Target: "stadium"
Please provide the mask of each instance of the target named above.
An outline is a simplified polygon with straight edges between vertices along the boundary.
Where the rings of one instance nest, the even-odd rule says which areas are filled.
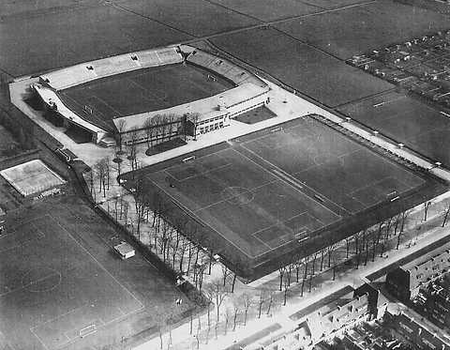
[[[164,125],[170,125],[169,135],[185,134],[194,137],[229,125],[229,119],[268,103],[267,95],[269,88],[263,80],[227,60],[186,45],[135,52],[84,63],[43,74],[39,78],[39,83],[34,84],[33,88],[44,102],[49,111],[55,112],[59,123],[67,128],[74,128],[88,140],[98,144],[110,145],[114,144],[112,138],[118,136],[126,143],[146,142],[150,136],[155,141],[164,137],[159,130],[148,133],[148,129],[156,129]]]
[[[319,115],[309,115],[296,119],[170,159],[133,172],[121,175],[119,180],[131,193],[139,186],[147,205],[155,212],[163,212],[166,220],[175,226],[182,221],[184,234],[195,242],[200,242],[207,250],[219,255],[221,260],[244,281],[253,281],[291,263],[334,245],[360,231],[384,221],[445,191],[445,183],[425,170],[351,134]]]
[[[283,266],[333,245],[362,230],[386,220],[443,192],[446,186],[437,177],[369,142],[339,127],[320,115],[311,114],[167,160],[121,176],[119,181],[132,193],[138,180],[144,180],[146,202],[153,212],[164,212],[165,219],[174,226],[181,221],[186,222],[185,235],[221,257],[222,261],[244,281],[252,281],[268,274]],[[125,144],[162,141],[166,138],[182,134],[195,139],[203,134],[229,126],[232,118],[239,120],[239,116],[268,104],[270,86],[256,75],[223,58],[186,44],[110,57],[42,74],[34,88],[49,110],[59,117],[63,125],[88,135],[86,139],[101,145],[115,144],[114,139]]]

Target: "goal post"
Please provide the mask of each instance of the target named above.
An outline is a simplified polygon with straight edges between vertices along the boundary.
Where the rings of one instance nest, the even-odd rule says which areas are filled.
[[[82,339],[83,338],[89,335],[96,333],[97,329],[95,324],[93,323],[81,329],[80,328],[79,335]]]

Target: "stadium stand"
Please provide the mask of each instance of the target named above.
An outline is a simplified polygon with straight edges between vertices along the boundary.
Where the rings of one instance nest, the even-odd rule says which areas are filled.
[[[255,76],[250,74],[245,70],[225,59],[213,55],[198,49],[194,49],[185,45],[180,47],[183,52],[188,53],[187,62],[198,66],[222,76],[237,85],[241,85],[245,83],[250,83],[262,87],[266,87],[266,83]]]
[[[180,63],[184,60],[176,47],[171,47],[154,50],[147,50],[130,54],[130,53],[102,59],[65,68],[41,75],[39,81],[57,91],[98,79],[139,69],[170,64]]]

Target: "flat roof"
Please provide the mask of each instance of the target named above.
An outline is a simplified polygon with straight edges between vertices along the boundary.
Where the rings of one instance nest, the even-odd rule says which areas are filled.
[[[415,268],[414,267],[422,265],[422,264],[427,262],[432,259],[432,258],[440,255],[450,248],[450,242],[449,242],[431,251],[430,251],[423,255],[400,267],[403,268],[401,269],[408,270]]]
[[[131,245],[126,242],[122,242],[122,243],[115,246],[114,245],[114,249],[120,253],[122,255],[126,255],[126,254],[134,251],[134,249]]]
[[[187,113],[198,113],[205,118],[211,117],[211,113],[217,113],[219,110],[219,106],[231,107],[245,100],[250,99],[268,91],[268,87],[264,88],[250,83],[245,83],[234,88],[225,91],[214,96],[195,101],[190,102],[165,109],[112,119],[117,128],[118,123],[122,120],[126,122],[126,131],[129,131],[135,128],[141,129],[148,118],[152,118],[158,114],[175,114],[181,116]]]

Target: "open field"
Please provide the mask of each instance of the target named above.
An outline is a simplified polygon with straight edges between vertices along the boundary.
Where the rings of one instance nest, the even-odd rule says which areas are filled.
[[[271,21],[290,17],[314,13],[323,10],[311,2],[305,3],[294,0],[288,0],[275,2],[272,0],[213,0],[212,2],[228,8],[259,19],[263,21]]]
[[[140,170],[137,176],[149,181],[149,198],[159,198],[154,189],[173,205],[166,211],[170,221],[183,216],[198,224],[197,230],[203,231],[208,240],[216,242],[215,250],[220,252],[230,261],[237,264],[243,261],[250,266],[279,257],[288,249],[304,255],[343,238],[337,231],[338,226],[347,225],[344,234],[349,235],[358,229],[347,224],[351,222],[360,229],[392,213],[391,194],[403,199],[420,192],[416,202],[433,193],[428,184],[435,182],[411,171],[385,158],[313,119],[307,117],[282,124],[282,128],[267,129]],[[125,177],[131,182],[132,176],[126,173]]]
[[[304,42],[346,60],[356,54],[365,52],[372,49],[382,47],[394,42],[401,42],[446,28],[450,27],[449,18],[443,15],[423,9],[392,2],[382,1],[316,15],[277,24],[275,27]]]
[[[120,9],[104,2],[95,1],[91,2],[82,1],[73,6],[65,5],[58,7],[51,6],[58,1],[45,1],[39,10],[35,10],[35,1],[21,4],[24,8],[22,12],[14,14],[8,16],[0,12],[0,46],[2,50],[0,57],[0,67],[9,74],[15,76],[34,73],[57,68],[116,54],[166,45],[188,39],[189,35],[131,12]]]
[[[233,87],[234,85],[218,76],[189,64],[176,64],[139,70],[128,73],[120,74],[67,89],[59,93],[67,106],[86,119],[100,126],[107,124],[108,129],[114,128],[112,121],[113,117],[130,115],[167,108],[200,99],[212,96]],[[93,114],[86,112],[85,106],[92,108]]]
[[[414,150],[433,160],[441,162],[447,166],[450,166],[450,118],[425,104],[401,94],[395,93],[388,93],[372,98],[339,107],[339,111],[351,117],[369,127],[378,130],[383,134],[395,140],[404,144]]]
[[[263,29],[259,28],[237,33],[220,36],[211,40],[216,46],[230,54],[270,74],[284,83],[329,106],[334,106],[393,88],[391,84],[360,71],[333,57],[302,43],[275,29]]]
[[[0,160],[17,154],[20,153],[21,149],[18,143],[15,139],[10,132],[1,125],[0,126]]]
[[[184,32],[197,37],[246,27],[259,23],[258,21],[242,14],[214,4],[208,1],[200,0],[179,1],[177,0],[120,0],[120,6],[142,15],[148,18],[153,19]]]
[[[60,197],[47,200],[13,218],[10,213],[8,232],[0,238],[0,330],[11,349],[38,350],[98,348],[112,344],[118,345],[121,340],[132,341],[132,336],[143,332],[154,333],[169,319],[180,319],[182,313],[192,307],[191,303],[167,281],[140,254],[123,262],[112,250],[112,246],[120,242],[120,238],[111,227],[101,220],[81,201],[71,197]],[[175,306],[175,298],[185,298],[183,305]]]

